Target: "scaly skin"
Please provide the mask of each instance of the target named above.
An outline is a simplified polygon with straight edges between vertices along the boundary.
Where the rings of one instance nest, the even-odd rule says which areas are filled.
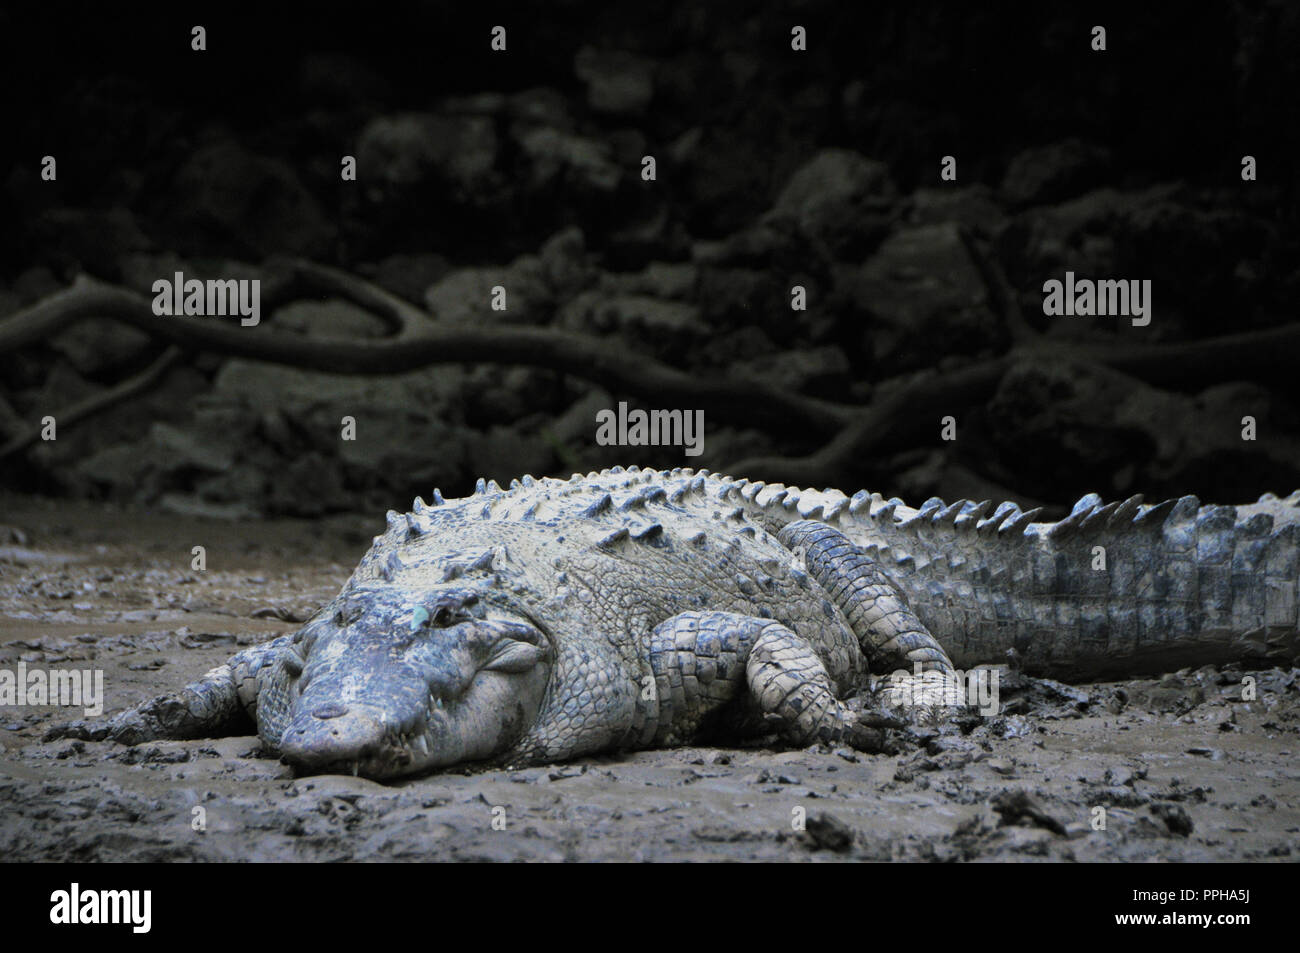
[[[526,478],[507,491],[481,481],[474,496],[396,512],[341,592],[297,633],[240,653],[196,684],[104,721],[66,725],[50,734],[134,742],[163,737],[198,737],[246,730],[250,717],[264,741],[302,772],[348,771],[382,779],[476,759],[515,764],[555,761],[595,752],[776,732],[791,744],[838,742],[878,751],[892,719],[848,698],[868,673],[918,666],[933,673],[1003,661],[1013,647],[1030,673],[1077,678],[1231,661],[1289,662],[1297,658],[1297,542],[1300,494],[1241,507],[1201,507],[1192,496],[1148,507],[1136,498],[1108,505],[1088,496],[1060,523],[1036,523],[1013,504],[928,501],[918,511],[875,495],[796,490],[682,470],[664,472],[614,469],[564,481]]]

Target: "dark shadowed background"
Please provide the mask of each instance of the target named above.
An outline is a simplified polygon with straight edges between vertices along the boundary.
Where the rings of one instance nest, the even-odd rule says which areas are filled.
[[[1071,12],[1035,5],[664,2],[639,6],[574,0],[511,10],[478,3],[233,12],[226,5],[153,14],[101,4],[0,11],[5,112],[0,155],[0,482],[8,490],[145,504],[165,511],[239,516],[400,509],[435,485],[460,496],[480,477],[500,480],[620,465],[708,467],[771,481],[874,489],[918,503],[931,495],[1067,503],[1086,491],[1236,502],[1300,487],[1300,416],[1292,394],[1296,351],[1261,333],[1293,324],[1300,295],[1296,98],[1300,9],[1282,2],[1097,5]],[[262,278],[266,286],[303,261],[337,269],[276,306],[242,334],[380,342],[393,322],[357,301],[366,281],[424,310],[442,331],[547,328],[703,384],[731,383],[730,399],[590,380],[579,365],[502,363],[490,340],[466,360],[389,373],[333,374],[235,356],[186,340],[169,343],[129,325],[95,319],[15,344],[3,332],[81,275],[146,294],[160,276]],[[1065,274],[1152,281],[1153,321],[1141,329],[1118,317],[1044,318],[1042,283]],[[641,408],[705,409],[705,452],[597,446],[595,413],[622,400]],[[137,378],[138,387],[42,442],[31,429]],[[340,182],[341,156],[357,157],[358,181]],[[507,52],[490,50],[491,27],[507,27]],[[508,289],[508,311],[490,309],[492,286]],[[206,27],[207,52],[189,49],[193,25]],[[44,155],[57,158],[58,181],[40,181]],[[1242,156],[1256,157],[1258,181],[1241,181]],[[939,181],[945,155],[956,157],[958,181]],[[790,309],[792,286],[807,288],[807,311]],[[807,52],[790,49],[794,25],[807,28]],[[1105,52],[1090,49],[1093,25],[1107,28]],[[642,156],[656,157],[657,180],[641,180]],[[356,418],[357,440],[340,440],[342,417]],[[957,440],[941,440],[942,417],[954,417]],[[1242,440],[1243,416],[1256,419],[1257,440]]]

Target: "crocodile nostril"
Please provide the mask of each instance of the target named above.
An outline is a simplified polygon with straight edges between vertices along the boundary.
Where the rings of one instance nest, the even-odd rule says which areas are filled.
[[[348,709],[346,706],[339,704],[328,704],[317,708],[312,713],[315,718],[325,720],[339,717],[347,713]]]

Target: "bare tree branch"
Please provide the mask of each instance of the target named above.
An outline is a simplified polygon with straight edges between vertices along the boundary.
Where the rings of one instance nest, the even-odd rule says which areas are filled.
[[[177,346],[169,346],[148,367],[108,389],[53,414],[58,425],[65,428],[147,390],[160,381],[167,370],[174,365],[182,352]],[[25,449],[39,439],[40,428],[30,427],[0,447],[0,461]]]
[[[458,327],[409,321],[407,334],[375,340],[320,340],[274,332],[262,326],[241,328],[210,318],[154,315],[149,298],[81,275],[73,285],[0,322],[0,354],[43,339],[89,318],[113,318],[182,347],[314,370],[357,375],[391,374],[443,363],[492,363],[541,367],[570,373],[618,392],[633,393],[679,406],[700,408],[720,418],[743,423],[761,419],[799,424],[820,433],[830,433],[851,419],[856,409],[754,383],[700,377],[662,364],[615,341],[605,341],[553,329],[510,325]]]
[[[988,398],[1014,361],[1095,363],[1117,369],[1154,384],[1197,387],[1228,380],[1291,379],[1300,360],[1300,324],[1183,343],[1133,346],[1127,343],[1089,344],[1048,339],[1033,332],[1020,314],[1004,277],[977,247],[975,253],[996,304],[1015,325],[1016,343],[1008,354],[951,371],[891,378],[879,384],[869,405],[850,405],[809,397],[756,382],[741,382],[680,371],[613,340],[596,339],[550,328],[512,325],[448,326],[392,294],[336,269],[295,260],[275,265],[262,302],[266,309],[314,295],[338,295],[383,318],[396,333],[380,340],[315,339],[275,332],[265,327],[242,328],[211,318],[154,315],[149,298],[87,277],[0,322],[0,354],[23,347],[90,318],[108,318],[127,323],[176,346],[319,371],[360,375],[392,374],[444,363],[487,363],[540,367],[572,374],[620,394],[632,394],[664,405],[704,409],[713,419],[744,426],[776,424],[831,439],[806,458],[755,457],[735,462],[734,472],[808,483],[844,473],[865,455],[912,441],[923,441],[938,428],[938,415]],[[152,381],[132,379],[124,396],[137,393]]]

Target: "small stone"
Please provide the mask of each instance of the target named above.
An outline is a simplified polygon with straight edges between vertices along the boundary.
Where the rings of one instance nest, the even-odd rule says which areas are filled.
[[[1134,778],[1134,772],[1126,766],[1114,766],[1107,769],[1104,776],[1105,783],[1110,786],[1121,786],[1132,785]]]
[[[806,834],[814,849],[826,849],[838,852],[848,851],[852,847],[855,837],[855,832],[850,826],[827,812],[820,812],[807,820]]]
[[[1185,837],[1191,834],[1194,828],[1193,822],[1185,809],[1176,804],[1158,802],[1150,806],[1151,813],[1163,822],[1167,829],[1173,834]]]

